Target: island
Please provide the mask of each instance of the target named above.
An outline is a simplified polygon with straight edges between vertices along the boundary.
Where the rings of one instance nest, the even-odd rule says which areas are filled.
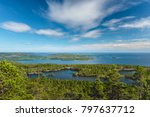
[[[56,54],[49,54],[45,56],[39,55],[34,54],[36,53],[0,53],[0,60],[9,60],[14,61],[29,60],[65,60],[63,61],[68,60],[89,60],[93,59],[93,58],[87,55],[71,54],[67,53],[69,54],[64,54],[60,53]]]

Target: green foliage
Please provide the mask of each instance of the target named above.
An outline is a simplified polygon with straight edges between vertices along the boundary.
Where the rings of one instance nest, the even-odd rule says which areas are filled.
[[[0,62],[0,99],[17,99],[15,100],[23,99],[46,100],[100,100],[104,100],[102,99],[109,100],[107,99],[116,100],[123,100],[121,99],[129,100],[133,99],[137,100],[138,99],[143,99],[147,100],[150,99],[150,69],[148,68],[143,67],[139,66],[132,66],[110,65],[66,65],[44,64],[26,65],[15,63],[11,63],[7,61],[4,61]],[[27,78],[27,73],[39,73],[45,71],[51,71],[60,70],[63,69],[73,69],[77,70],[75,75],[84,76],[93,76],[97,77],[96,81],[94,82],[89,81],[67,80],[59,80],[47,78],[43,75],[39,78],[31,79]],[[127,68],[129,69],[132,68],[136,70],[136,74],[133,75],[135,76],[130,76],[136,81],[136,85],[128,85],[124,83],[120,82],[120,77],[119,70]],[[108,82],[102,82],[102,79],[104,79]]]
[[[26,85],[27,79],[23,78],[16,66],[15,66],[10,63],[6,61],[2,61],[1,63],[0,61],[0,99],[27,99],[33,96],[29,95],[27,95],[26,89]]]

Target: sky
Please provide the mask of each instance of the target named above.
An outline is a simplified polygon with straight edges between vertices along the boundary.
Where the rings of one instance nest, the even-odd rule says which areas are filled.
[[[0,52],[100,52],[98,53],[105,52],[150,52],[150,0],[0,0]]]

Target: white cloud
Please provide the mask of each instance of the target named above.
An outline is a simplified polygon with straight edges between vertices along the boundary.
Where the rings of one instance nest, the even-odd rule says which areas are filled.
[[[0,24],[0,28],[11,31],[16,32],[26,32],[31,30],[31,27],[26,24],[22,23],[15,22],[11,21],[7,22],[5,22]]]
[[[115,52],[139,52],[150,51],[150,39],[133,39],[130,41],[123,41],[122,39],[122,41],[107,43],[102,43],[90,44],[86,44],[72,45],[64,46],[50,45],[52,44],[42,46],[37,48],[30,48],[31,50],[40,52],[44,51],[42,52],[104,52],[108,51]]]
[[[120,51],[140,51],[144,50],[144,51],[148,49],[149,51],[150,49],[150,39],[148,40],[147,38],[147,41],[140,41],[140,38],[138,41],[128,42],[123,42],[113,43],[109,43],[93,44],[86,44],[78,46],[71,46],[67,48],[65,48],[67,52],[68,51],[70,50],[75,51],[73,50],[84,52],[96,52],[111,51],[117,51],[115,52]]]
[[[118,27],[108,27],[109,30],[114,31],[118,30]]]
[[[72,39],[71,38],[71,42],[79,41],[80,40],[85,38],[92,39],[100,37],[102,33],[100,32],[102,31],[95,29],[97,30],[93,30],[91,31],[85,32],[79,35],[74,35]]]
[[[122,24],[124,21],[128,21],[136,17],[134,16],[126,16],[128,17],[124,17],[117,19],[112,19],[103,23],[102,25],[106,27],[111,30],[118,30],[118,25]]]
[[[21,23],[10,21],[8,22],[4,22],[0,24],[0,28],[11,31],[16,32],[20,32],[18,33],[25,32],[31,31],[28,33],[32,33],[40,35],[51,36],[63,36],[64,34],[65,33],[58,30],[48,29],[40,29],[38,30],[34,29],[36,30],[33,29],[29,26],[27,24]]]
[[[114,26],[119,23],[122,23],[123,21],[127,21],[127,20],[135,18],[135,16],[126,16],[128,17],[123,17],[119,19],[113,19],[102,24],[104,26],[110,27]]]
[[[142,18],[132,22],[125,24],[124,24],[119,27],[124,28],[150,28],[150,17],[145,17],[147,18]]]
[[[39,35],[52,36],[63,36],[64,34],[64,33],[56,30],[50,29],[40,29],[33,32]]]
[[[90,0],[92,1],[86,0],[80,0],[82,1],[76,0],[65,0],[63,4],[62,4],[55,2],[50,1],[48,2],[49,8],[47,15],[48,15],[49,19],[51,19],[55,21],[66,25],[72,28],[76,27],[80,28],[87,28],[92,27],[97,25],[95,21],[96,20],[103,15],[103,14],[99,12],[99,9],[100,4],[104,4],[104,0],[100,2],[99,0]]]
[[[80,37],[75,37],[70,40],[73,42],[75,42],[80,40]]]
[[[83,38],[96,38],[101,36],[101,32],[98,30],[92,30],[94,31],[90,31],[85,33],[80,36]]]
[[[125,43],[138,42],[149,42],[150,40],[150,39],[146,38],[137,38],[128,40],[122,40],[121,39],[119,40],[114,41],[117,43]]]
[[[48,19],[65,25],[68,27],[69,27],[77,29],[83,29],[87,30],[92,28],[98,26],[103,19],[109,15],[114,13],[117,12],[127,9],[132,6],[141,3],[137,0],[115,0],[117,1],[111,0],[63,0],[65,1],[61,3],[57,2],[59,1],[47,0],[48,6],[47,14],[46,14]],[[142,1],[144,0],[140,0]]]

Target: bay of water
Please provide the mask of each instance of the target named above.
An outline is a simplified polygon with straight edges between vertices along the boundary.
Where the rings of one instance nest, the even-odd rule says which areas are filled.
[[[87,55],[92,58],[94,59],[90,60],[28,60],[16,61],[18,62],[28,64],[46,63],[59,64],[118,64],[133,65],[150,66],[150,53],[77,53],[79,56],[79,54],[82,55]],[[31,53],[35,55],[46,56],[51,55],[51,53]]]

